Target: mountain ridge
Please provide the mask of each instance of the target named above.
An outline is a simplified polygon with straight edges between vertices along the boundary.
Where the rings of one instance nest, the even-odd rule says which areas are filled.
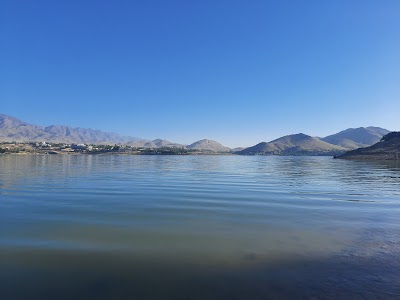
[[[140,139],[136,137],[125,136],[111,132],[106,132],[94,129],[88,128],[73,127],[64,125],[52,125],[44,127],[37,125],[28,123],[17,118],[3,114],[0,114],[0,139],[4,141],[16,141],[20,142],[31,141],[42,141],[44,140],[50,142],[79,143],[126,143]]]

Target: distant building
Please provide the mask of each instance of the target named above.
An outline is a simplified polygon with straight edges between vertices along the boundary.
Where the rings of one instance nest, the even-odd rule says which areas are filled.
[[[40,143],[41,144],[36,143],[36,146],[41,147],[47,147],[45,148],[50,147],[51,147],[51,144],[48,144],[44,141]]]
[[[71,144],[71,148],[75,150],[86,150],[87,148],[88,147],[84,144]]]

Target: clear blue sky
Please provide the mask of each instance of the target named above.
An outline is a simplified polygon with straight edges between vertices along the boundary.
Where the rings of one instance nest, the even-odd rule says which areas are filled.
[[[324,136],[346,128],[372,125],[400,131],[400,1],[265,1],[166,1],[70,1],[34,1],[2,0],[0,4],[0,112],[40,125],[63,124],[79,127],[88,127],[146,138],[166,138],[176,142],[189,143],[202,138],[215,139],[228,146],[248,146],[288,134],[302,132],[312,135]]]

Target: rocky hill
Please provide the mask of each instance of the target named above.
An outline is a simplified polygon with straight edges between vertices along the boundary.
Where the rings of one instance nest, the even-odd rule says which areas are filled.
[[[336,152],[345,151],[345,148],[327,143],[318,139],[302,133],[297,134],[285,136],[267,143],[268,142],[263,142],[238,152],[238,154],[251,155],[260,155],[276,154],[281,155],[296,154],[330,154]]]
[[[392,132],[382,137],[381,141],[369,147],[363,148],[358,149],[347,152],[344,154],[337,157],[337,158],[350,159],[371,159],[384,160],[389,159],[391,160],[396,159],[400,159],[400,132]]]
[[[378,127],[374,127],[370,126],[371,127],[350,128],[335,134],[322,138],[321,140],[331,144],[337,145],[349,149],[356,149],[362,147],[367,147],[379,142],[382,137],[390,132],[389,130]]]
[[[226,147],[216,141],[205,139],[202,140],[198,141],[190,145],[187,145],[186,148],[191,149],[206,151],[219,152],[229,152],[230,150],[230,148]]]

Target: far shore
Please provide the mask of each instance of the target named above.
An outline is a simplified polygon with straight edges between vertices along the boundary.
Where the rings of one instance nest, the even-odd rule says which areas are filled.
[[[59,152],[55,153],[37,152],[18,152],[0,153],[0,156],[16,155],[21,156],[59,156],[57,155],[66,156],[77,156],[88,155],[99,156],[97,155],[106,156],[112,156],[116,155],[129,156],[152,156],[156,155],[169,156],[317,156],[315,155],[281,155],[277,154],[261,155],[241,155],[233,153],[219,152],[205,152],[200,151],[196,152],[181,154],[171,154],[155,153],[151,154],[147,153],[129,152],[107,152],[101,153],[97,152]],[[400,161],[400,158],[398,158],[394,155],[374,155],[352,156],[337,157],[330,155],[317,155],[320,156],[330,156],[335,159],[349,160],[356,161]]]

